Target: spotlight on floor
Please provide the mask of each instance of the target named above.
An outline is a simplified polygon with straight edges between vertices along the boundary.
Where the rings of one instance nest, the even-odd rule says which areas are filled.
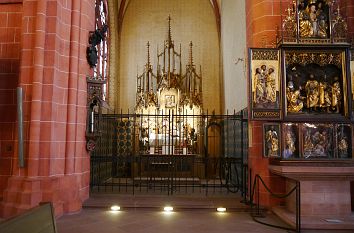
[[[172,212],[173,211],[173,207],[171,206],[165,206],[164,208],[164,212]]]
[[[224,207],[218,207],[217,210],[217,212],[223,213],[226,212],[226,208]]]
[[[112,205],[110,209],[112,210],[110,211],[119,211],[120,210],[120,206],[114,205],[113,206]]]

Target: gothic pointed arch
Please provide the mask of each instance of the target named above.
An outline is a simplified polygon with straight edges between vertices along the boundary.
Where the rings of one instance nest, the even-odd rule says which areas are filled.
[[[205,107],[220,113],[221,90],[220,53],[220,24],[219,1],[215,0],[200,0],[196,2],[186,1],[155,1],[137,4],[136,0],[123,0],[117,2],[115,6],[115,31],[110,33],[116,33],[115,47],[112,52],[116,53],[114,57],[111,55],[110,59],[115,59],[115,62],[110,61],[110,71],[114,70],[116,72],[114,84],[115,92],[115,96],[110,96],[110,100],[115,98],[114,103],[114,109],[132,110],[134,106],[133,102],[135,98],[132,94],[136,92],[135,86],[130,79],[134,79],[137,73],[142,73],[138,68],[143,66],[143,62],[141,58],[145,57],[145,51],[144,47],[147,41],[151,41],[151,50],[153,54],[162,47],[157,48],[165,36],[165,23],[168,16],[171,12],[172,22],[172,33],[178,47],[181,42],[182,54],[188,54],[189,43],[192,39],[194,46],[195,56],[200,62],[196,67],[203,66],[202,73],[207,77],[204,84],[206,92],[202,95],[207,103],[213,103]],[[169,5],[178,5],[178,11]],[[208,38],[203,37],[203,35],[208,34]],[[147,14],[152,11],[156,12],[153,14]]]

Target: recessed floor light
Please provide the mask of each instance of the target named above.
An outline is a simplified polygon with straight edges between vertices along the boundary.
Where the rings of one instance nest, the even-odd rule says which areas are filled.
[[[114,205],[113,206],[112,205],[110,209],[113,211],[119,211],[120,210],[120,206]]]
[[[172,212],[173,211],[173,207],[171,206],[165,206],[164,209],[165,212]]]
[[[217,212],[226,212],[226,208],[224,207],[218,207],[217,210]]]

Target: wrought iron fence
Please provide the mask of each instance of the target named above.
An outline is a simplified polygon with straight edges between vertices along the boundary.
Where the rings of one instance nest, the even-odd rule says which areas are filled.
[[[247,117],[241,112],[233,115],[176,115],[172,114],[158,115],[114,114],[103,114],[99,119],[96,115],[96,126],[99,130],[100,136],[97,140],[96,148],[91,154],[91,177],[90,186],[92,192],[111,192],[136,194],[140,193],[163,194],[168,195],[202,193],[206,195],[231,194],[239,192],[245,197],[247,186]]]

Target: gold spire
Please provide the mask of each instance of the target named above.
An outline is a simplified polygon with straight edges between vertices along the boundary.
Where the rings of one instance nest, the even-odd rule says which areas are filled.
[[[151,68],[150,67],[150,63],[151,65],[150,60],[150,44],[148,40],[147,45],[147,67],[148,65],[147,69]]]
[[[171,46],[172,40],[171,24],[171,18],[169,14],[168,19],[168,39],[167,37],[169,46]]]
[[[193,64],[193,51],[192,50],[193,44],[191,40],[190,42],[189,46],[190,44],[189,58],[189,62],[192,67]]]

